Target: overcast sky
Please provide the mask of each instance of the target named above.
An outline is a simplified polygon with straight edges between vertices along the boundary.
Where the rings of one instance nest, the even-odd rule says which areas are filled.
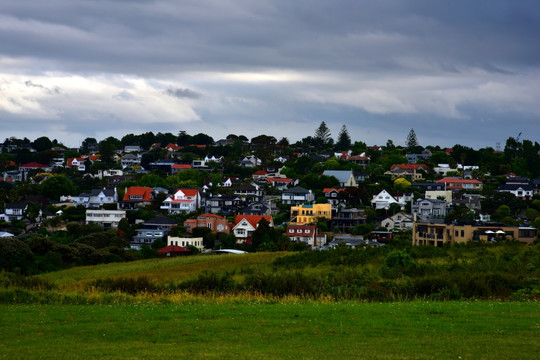
[[[540,0],[444,0],[318,0],[302,1],[280,0],[221,0],[217,1],[187,0],[1,0],[0,5],[0,141],[11,136],[33,140],[43,135],[75,147],[86,137],[107,138],[147,132],[206,133],[217,139],[233,134],[253,137],[262,134],[288,138],[292,142],[312,134],[324,120],[335,138],[345,123],[353,140],[384,146],[388,139],[403,145],[410,128],[414,129],[421,145],[492,147],[521,132],[523,138],[540,142]]]

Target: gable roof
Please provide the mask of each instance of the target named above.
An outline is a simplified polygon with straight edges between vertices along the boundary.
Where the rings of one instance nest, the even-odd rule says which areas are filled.
[[[125,194],[124,193],[123,201],[130,201],[130,196],[142,196],[142,200],[138,200],[141,201],[153,201],[154,199],[152,198],[153,190],[149,187],[138,187],[134,186],[129,188],[128,188]]]
[[[422,169],[427,171],[428,169],[428,167],[424,164],[393,164],[390,170],[393,170],[397,168],[399,169],[406,170],[418,170]]]
[[[271,216],[263,215],[236,215],[234,219],[234,226],[236,227],[241,221],[245,219],[253,228],[257,228],[257,225],[263,218],[267,220],[269,224],[272,224],[272,218]]]
[[[333,176],[337,178],[340,183],[347,183],[350,179],[353,174],[351,170],[325,170],[322,175],[329,176]]]
[[[283,193],[288,193],[303,194],[307,194],[311,191],[299,186],[295,186],[295,187],[288,189],[284,190]]]

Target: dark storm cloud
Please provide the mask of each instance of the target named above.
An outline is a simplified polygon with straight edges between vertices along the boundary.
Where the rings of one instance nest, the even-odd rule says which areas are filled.
[[[343,122],[358,135],[369,134],[370,139],[359,139],[380,143],[400,134],[414,126],[420,137],[424,126],[431,139],[460,138],[464,133],[450,125],[454,122],[471,130],[467,134],[478,134],[487,128],[485,143],[494,142],[495,128],[513,133],[513,123],[533,134],[540,134],[539,115],[534,94],[539,92],[540,50],[537,37],[540,32],[540,3],[535,0],[448,1],[418,0],[314,0],[307,2],[284,0],[261,1],[233,0],[202,2],[195,0],[94,0],[57,0],[53,2],[4,0],[0,6],[0,88],[5,96],[0,101],[0,110],[15,115],[46,117],[49,110],[59,119],[69,113],[70,129],[78,123],[84,128],[86,118],[77,119],[77,109],[63,110],[72,100],[78,98],[84,113],[96,107],[103,110],[103,125],[111,119],[132,119],[146,109],[146,117],[139,123],[152,123],[154,109],[182,106],[159,116],[160,121],[169,116],[164,123],[171,125],[178,114],[196,130],[203,120],[209,129],[217,128],[231,132],[252,128],[250,136],[262,133],[259,123],[265,124],[264,131],[281,137],[287,124],[303,137],[301,130],[323,120],[334,125],[336,135]],[[37,88],[54,93],[61,88],[66,95],[62,102],[33,94]],[[12,83],[21,79],[28,79],[25,93]],[[197,99],[196,105],[175,99]],[[509,124],[502,121],[507,117],[515,120]],[[360,119],[367,119],[362,132]]]

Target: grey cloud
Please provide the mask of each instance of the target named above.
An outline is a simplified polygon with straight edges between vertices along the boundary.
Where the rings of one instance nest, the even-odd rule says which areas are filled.
[[[29,81],[25,81],[25,85],[28,87],[40,88],[41,89],[47,93],[50,94],[59,94],[61,90],[59,87],[55,87],[51,89],[50,89],[40,84],[33,83],[31,80],[27,80]]]
[[[174,97],[182,99],[184,98],[193,99],[197,99],[201,97],[201,94],[192,90],[185,88],[184,89],[178,88],[169,88],[166,90],[166,94],[167,94]]]

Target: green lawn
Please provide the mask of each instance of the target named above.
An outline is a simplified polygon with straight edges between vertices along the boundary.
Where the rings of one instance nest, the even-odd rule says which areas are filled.
[[[540,351],[540,304],[533,302],[415,302],[390,303],[354,303],[288,302],[271,304],[239,303],[180,305],[0,305],[0,359],[157,359],[161,358],[198,359],[517,359],[537,358]]]

